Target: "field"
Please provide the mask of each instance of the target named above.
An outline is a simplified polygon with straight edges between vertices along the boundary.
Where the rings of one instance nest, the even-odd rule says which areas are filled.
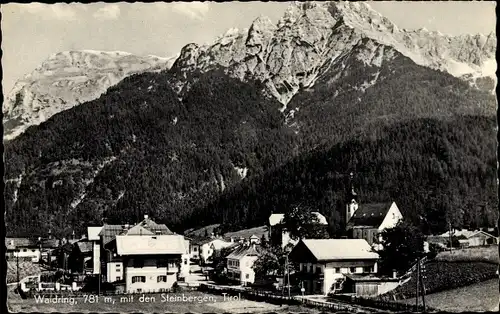
[[[320,313],[319,310],[296,306],[290,306],[286,305],[280,306],[262,302],[255,302],[238,298],[238,295],[231,295],[232,299],[222,296],[214,295],[198,292],[187,292],[183,293],[162,294],[148,295],[156,297],[154,301],[139,300],[140,295],[135,295],[131,302],[125,302],[117,296],[112,297],[106,301],[102,295],[97,302],[90,302],[91,297],[86,299],[82,297],[77,298],[73,304],[66,303],[50,304],[43,303],[34,299],[23,300],[17,297],[8,297],[8,307],[11,312],[110,312],[128,313],[133,312],[150,313],[154,312],[195,313],[211,312],[212,313],[225,313],[229,312],[236,313],[250,312],[255,313],[266,313],[270,312],[279,313],[299,312],[304,313]],[[173,301],[165,297],[177,297],[182,299]]]
[[[499,297],[499,280],[497,279],[490,280],[464,287],[431,294],[426,296],[426,305],[439,310],[450,312],[463,312],[494,311],[498,311]],[[415,303],[415,299],[408,299],[405,302]]]
[[[499,265],[495,264],[482,262],[444,262],[432,261],[425,264],[425,276],[424,283],[428,294],[434,293],[467,286],[478,283],[498,277],[496,273]],[[415,272],[412,277],[408,282],[386,295],[391,299],[395,295],[397,299],[404,299],[413,297],[415,295],[416,277]]]
[[[451,252],[447,251],[441,252],[436,256],[436,261],[453,262],[482,262],[499,263],[499,247],[495,245],[496,246],[479,247],[475,247],[460,249],[456,249]]]

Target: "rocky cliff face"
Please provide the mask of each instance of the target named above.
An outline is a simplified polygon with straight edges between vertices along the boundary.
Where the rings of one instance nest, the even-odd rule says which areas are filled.
[[[368,4],[360,2],[294,2],[288,9],[276,26],[266,17],[257,18],[248,29],[240,30],[232,29],[218,39],[211,45],[201,46],[190,44],[184,47],[172,70],[177,76],[173,83],[181,94],[183,88],[189,88],[189,73],[196,71],[207,71],[222,66],[229,75],[244,80],[255,79],[265,83],[266,91],[278,99],[283,105],[283,109],[300,88],[311,87],[329,65],[346,54],[366,37],[379,44],[391,47],[418,64],[446,72],[471,82],[472,86],[480,87],[476,82],[479,78],[489,77],[489,84],[480,85],[493,92],[496,81],[495,73],[496,69],[495,51],[496,47],[496,37],[493,33],[488,35],[464,35],[453,37],[423,29],[409,30],[400,29],[389,20],[370,8]],[[383,52],[374,44],[368,50],[377,48],[367,54],[367,60],[377,60]]]
[[[85,50],[60,52],[51,56],[30,74],[26,75],[23,79],[18,81],[8,96],[3,107],[4,119],[4,139],[9,140],[14,138],[23,132],[30,126],[42,123],[55,114],[73,107],[78,104],[98,98],[109,87],[114,85],[126,77],[136,73],[159,71],[168,69],[176,58],[162,58],[154,56],[138,56],[123,52],[109,52]]]

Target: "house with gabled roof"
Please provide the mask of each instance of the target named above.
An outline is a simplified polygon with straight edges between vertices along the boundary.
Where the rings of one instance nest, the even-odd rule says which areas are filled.
[[[403,218],[402,214],[395,202],[371,203],[358,203],[358,195],[352,188],[346,207],[346,230],[349,238],[358,239],[364,239],[371,245],[378,245],[381,241],[380,235],[385,229],[392,228],[398,224]]]
[[[231,246],[234,242],[224,240],[223,238],[217,237],[212,237],[204,239],[196,241],[198,248],[198,253],[200,260],[203,264],[209,263],[213,261],[213,257],[215,252],[219,251],[224,248]]]
[[[321,294],[326,295],[331,294],[343,289],[343,285],[348,277],[353,275],[360,276],[372,276],[377,273],[377,265],[379,256],[364,239],[305,239],[299,241],[297,245],[291,251],[288,256],[291,261],[299,264],[299,270],[297,274],[303,284],[306,294]]]
[[[255,282],[255,273],[253,269],[253,265],[260,255],[264,252],[264,248],[258,244],[252,243],[244,243],[235,248],[226,258],[227,262],[227,273],[228,279],[239,283],[243,285],[251,284]]]
[[[140,222],[135,225],[134,227],[140,226],[150,231],[154,234],[161,235],[171,235],[176,234],[170,230],[165,224],[159,224],[152,220],[148,215],[144,215],[144,219]]]
[[[164,224],[158,224],[147,215],[144,215],[144,219],[140,222],[132,226],[127,224],[123,225],[111,225],[105,224],[98,233],[99,237],[99,252],[101,259],[101,264],[96,267],[103,277],[103,280],[107,282],[114,282],[124,280],[124,269],[123,258],[117,254],[117,244],[116,240],[118,236],[126,236],[133,237],[141,242],[140,237],[145,236],[176,235]],[[190,262],[189,249],[182,255],[182,271],[181,273],[184,277],[189,271],[189,266]],[[95,261],[99,262],[99,257]],[[99,266],[103,268],[99,270]]]
[[[460,245],[464,247],[484,246],[489,245],[494,245],[498,244],[498,237],[484,231],[480,230],[469,230],[464,229],[460,230],[451,230],[451,237],[458,237]],[[445,241],[449,241],[450,232],[448,231],[438,236]]]
[[[116,254],[123,260],[123,273],[125,284],[125,289],[128,293],[151,292],[166,292],[177,282],[182,266],[182,256],[189,250],[186,246],[186,239],[181,235],[171,234],[173,235],[144,235],[140,236],[120,235],[116,236]]]

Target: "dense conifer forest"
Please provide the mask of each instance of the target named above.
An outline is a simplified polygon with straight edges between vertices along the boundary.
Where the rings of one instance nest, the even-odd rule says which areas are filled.
[[[348,60],[349,68],[326,74],[313,88],[301,90],[290,102],[286,113],[277,110],[283,105],[263,94],[263,83],[232,80],[220,70],[198,75],[184,91],[181,99],[172,89],[169,81],[171,73],[142,74],[127,78],[97,99],[58,114],[39,126],[33,126],[16,139],[5,144],[6,189],[5,194],[7,235],[44,235],[50,228],[55,235],[70,235],[72,230],[82,233],[89,224],[101,224],[105,217],[109,223],[134,223],[146,214],[178,231],[211,223],[223,223],[227,230],[263,225],[271,212],[284,212],[299,201],[317,209],[328,217],[332,234],[340,234],[344,223],[344,208],[347,174],[354,171],[361,202],[396,201],[405,216],[429,232],[442,232],[448,221],[458,227],[479,227],[492,226],[497,214],[495,97],[472,89],[463,82],[447,74],[418,66],[401,56],[378,67],[364,67],[360,61]],[[365,89],[358,88],[376,76],[376,81]],[[339,73],[341,77],[332,83],[330,79]],[[292,118],[289,110],[299,108]]]

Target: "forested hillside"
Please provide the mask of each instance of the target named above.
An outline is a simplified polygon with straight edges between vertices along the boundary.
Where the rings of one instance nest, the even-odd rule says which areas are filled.
[[[286,127],[277,102],[262,96],[260,87],[235,80],[214,72],[206,74],[194,85],[187,96],[180,102],[166,81],[166,74],[142,74],[128,78],[98,99],[56,115],[40,126],[28,129],[26,133],[6,145],[6,179],[7,232],[18,234],[44,233],[51,228],[55,234],[68,234],[73,227],[80,231],[88,224],[99,223],[104,215],[112,222],[132,223],[147,213],[159,220],[180,227],[197,205],[214,199],[219,193],[241,180],[243,176],[251,177],[284,163],[293,152],[293,133]]]
[[[363,138],[367,136],[372,139],[383,137],[381,126],[387,126],[406,120],[425,117],[440,119],[448,119],[456,115],[471,115],[494,116],[496,109],[496,99],[494,95],[470,88],[468,84],[446,73],[419,66],[393,49],[379,44],[377,49],[383,49],[387,60],[372,61],[366,60],[367,51],[365,45],[355,46],[351,53],[343,57],[320,78],[316,82],[312,88],[304,89],[294,97],[288,105],[289,110],[293,110],[293,119],[289,119],[289,124],[300,130],[302,143],[316,147],[340,142],[354,138]]]
[[[387,50],[389,57],[379,64],[365,64],[363,47],[355,47],[330,69],[325,70],[314,86],[300,90],[288,105],[288,111],[283,114],[278,110],[283,104],[263,94],[264,82],[242,81],[230,78],[220,69],[205,73],[192,73],[180,99],[168,81],[173,73],[143,74],[127,78],[98,99],[58,114],[39,126],[33,127],[5,146],[7,234],[45,234],[50,228],[55,235],[69,235],[74,228],[80,234],[88,224],[100,224],[105,216],[110,223],[134,223],[146,213],[177,231],[213,223],[222,223],[234,229],[264,224],[271,212],[283,212],[298,202],[306,202],[328,216],[333,234],[342,230],[346,173],[355,171],[362,202],[395,200],[407,218],[433,232],[442,231],[448,218],[456,226],[490,226],[497,214],[494,96],[469,88],[466,83],[445,73],[418,66],[395,51]]]
[[[235,187],[219,200],[200,211],[193,219],[191,223],[207,224],[214,221],[222,222],[228,229],[262,224],[271,212],[285,212],[294,204],[303,203],[313,206],[328,217],[334,233],[341,233],[345,217],[345,196],[349,187],[347,174],[352,171],[356,174],[355,181],[361,203],[388,201],[396,201],[404,216],[412,222],[422,226],[429,232],[441,232],[447,228],[447,221],[458,227],[471,227],[494,226],[497,218],[498,208],[496,177],[496,120],[492,117],[466,116],[456,116],[451,122],[428,118],[407,121],[383,128],[384,136],[376,140],[352,140],[339,144],[328,150],[302,155],[278,170]]]

